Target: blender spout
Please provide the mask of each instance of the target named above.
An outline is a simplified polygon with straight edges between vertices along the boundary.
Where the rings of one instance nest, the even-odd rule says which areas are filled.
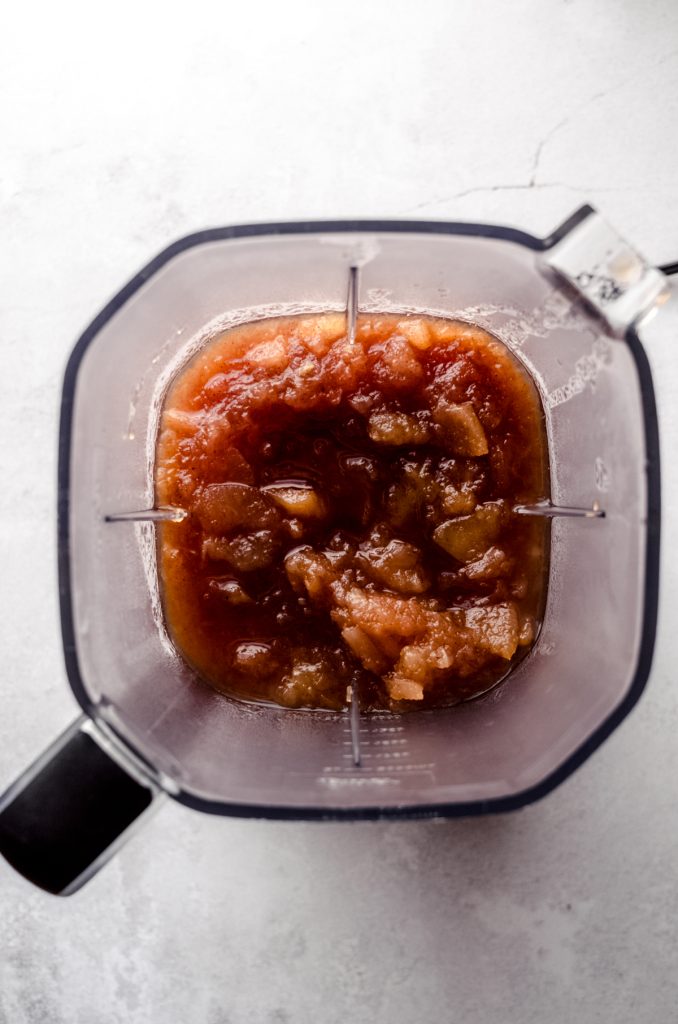
[[[653,312],[669,298],[670,292],[666,276],[661,270],[651,265],[619,235],[617,231],[593,208],[587,206],[570,220],[554,235],[555,242],[550,245],[551,239],[545,242],[546,249],[542,258],[544,265],[566,281],[578,294],[606,323],[614,336],[622,338],[629,328]]]

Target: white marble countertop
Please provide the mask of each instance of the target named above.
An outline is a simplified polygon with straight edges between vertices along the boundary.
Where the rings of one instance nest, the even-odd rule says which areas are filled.
[[[654,262],[678,260],[678,7],[673,0],[556,0],[383,2],[206,4],[81,5],[13,4],[0,33],[0,342],[1,349],[0,636],[4,660],[0,725],[0,789],[76,714],[62,664],[55,577],[55,460],[60,381],[67,354],[82,328],[132,272],[175,238],[202,227],[254,220],[357,216],[489,220],[545,234],[578,205],[589,199]],[[664,336],[650,353],[657,384],[664,457],[664,553],[659,636],[651,682],[638,707],[588,763],[547,799],[514,815],[443,823],[311,825],[252,822],[204,817],[169,802],[87,887],[67,901],[43,895],[0,863],[0,1022],[6,1024],[256,1024],[260,1022],[522,1024],[661,1022],[674,1019],[678,993],[678,685],[671,645],[678,605],[678,572],[671,548],[678,539],[678,476],[671,458],[678,440],[678,367],[673,336]]]

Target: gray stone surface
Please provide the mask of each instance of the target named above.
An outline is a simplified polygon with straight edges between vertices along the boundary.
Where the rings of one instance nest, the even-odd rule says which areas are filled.
[[[206,5],[82,5],[66,2],[13,4],[0,33],[0,438],[0,643],[3,654],[0,789],[11,780],[76,713],[62,665],[56,603],[54,526],[56,434],[61,372],[76,335],[115,289],[158,250],[183,233],[214,224],[281,218],[362,215],[495,220],[544,234],[581,201],[591,200],[656,262],[678,259],[678,12],[674,0],[467,2]],[[678,476],[672,461],[678,438],[678,371],[672,330],[650,352],[657,381],[664,452],[664,550],[660,631],[654,670],[643,702],[589,763],[544,802],[511,816],[446,823],[319,825],[261,823],[203,817],[168,802],[92,883],[68,901],[43,896],[0,864],[0,1023],[7,1024],[281,1024],[286,1022],[543,1024],[661,1022],[675,1019],[678,990],[678,693],[674,658]]]

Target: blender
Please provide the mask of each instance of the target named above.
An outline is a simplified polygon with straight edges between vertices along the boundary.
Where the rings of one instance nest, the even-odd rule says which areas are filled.
[[[659,449],[652,379],[639,336],[658,307],[675,305],[665,275],[648,264],[588,205],[543,240],[514,229],[481,224],[407,221],[354,221],[259,224],[202,231],[174,243],[134,277],[88,326],[70,357],[64,380],[59,448],[58,545],[62,633],[67,673],[82,714],[0,799],[0,852],[25,876],[51,893],[68,895],[90,878],[164,794],[206,813],[285,819],[339,819],[447,817],[516,809],[545,795],[585,760],[636,704],[650,672],[657,614],[660,505]],[[547,602],[542,628],[530,653],[497,689],[455,708],[362,715],[253,705],[230,699],[207,686],[177,654],[163,621],[155,557],[155,522],[166,513],[154,507],[154,452],[162,399],[176,371],[214,334],[237,324],[295,313],[345,310],[353,318],[357,310],[411,313],[472,321],[498,337],[527,367],[541,394],[549,446],[551,540]]]

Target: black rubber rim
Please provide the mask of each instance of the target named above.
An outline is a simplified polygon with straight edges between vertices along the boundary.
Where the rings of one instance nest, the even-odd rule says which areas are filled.
[[[644,607],[641,640],[635,674],[626,696],[584,743],[539,784],[509,796],[477,801],[346,809],[334,809],[225,802],[208,799],[184,789],[171,794],[179,802],[194,809],[219,815],[287,820],[363,820],[474,816],[515,810],[543,798],[573,773],[600,745],[632,710],[645,688],[651,668],[656,632],[658,605],[660,526],[660,451],[655,397],[648,360],[636,331],[632,327],[624,337],[634,360],[643,404],[648,496]],[[178,240],[161,252],[134,277],[111,300],[81,335],[71,354],[65,370],[61,406],[58,464],[58,561],[60,612],[65,663],[71,689],[84,712],[94,718],[96,710],[85,689],[78,663],[71,592],[69,521],[70,465],[73,406],[77,375],[83,356],[97,334],[134,293],[174,257],[191,248],[215,241],[268,235],[377,232],[456,235],[492,238],[513,242],[540,253],[550,248],[594,211],[587,205],[578,210],[545,240],[513,228],[461,222],[357,220],[266,223],[230,226],[200,231]],[[136,756],[148,763],[148,757],[125,740]]]

